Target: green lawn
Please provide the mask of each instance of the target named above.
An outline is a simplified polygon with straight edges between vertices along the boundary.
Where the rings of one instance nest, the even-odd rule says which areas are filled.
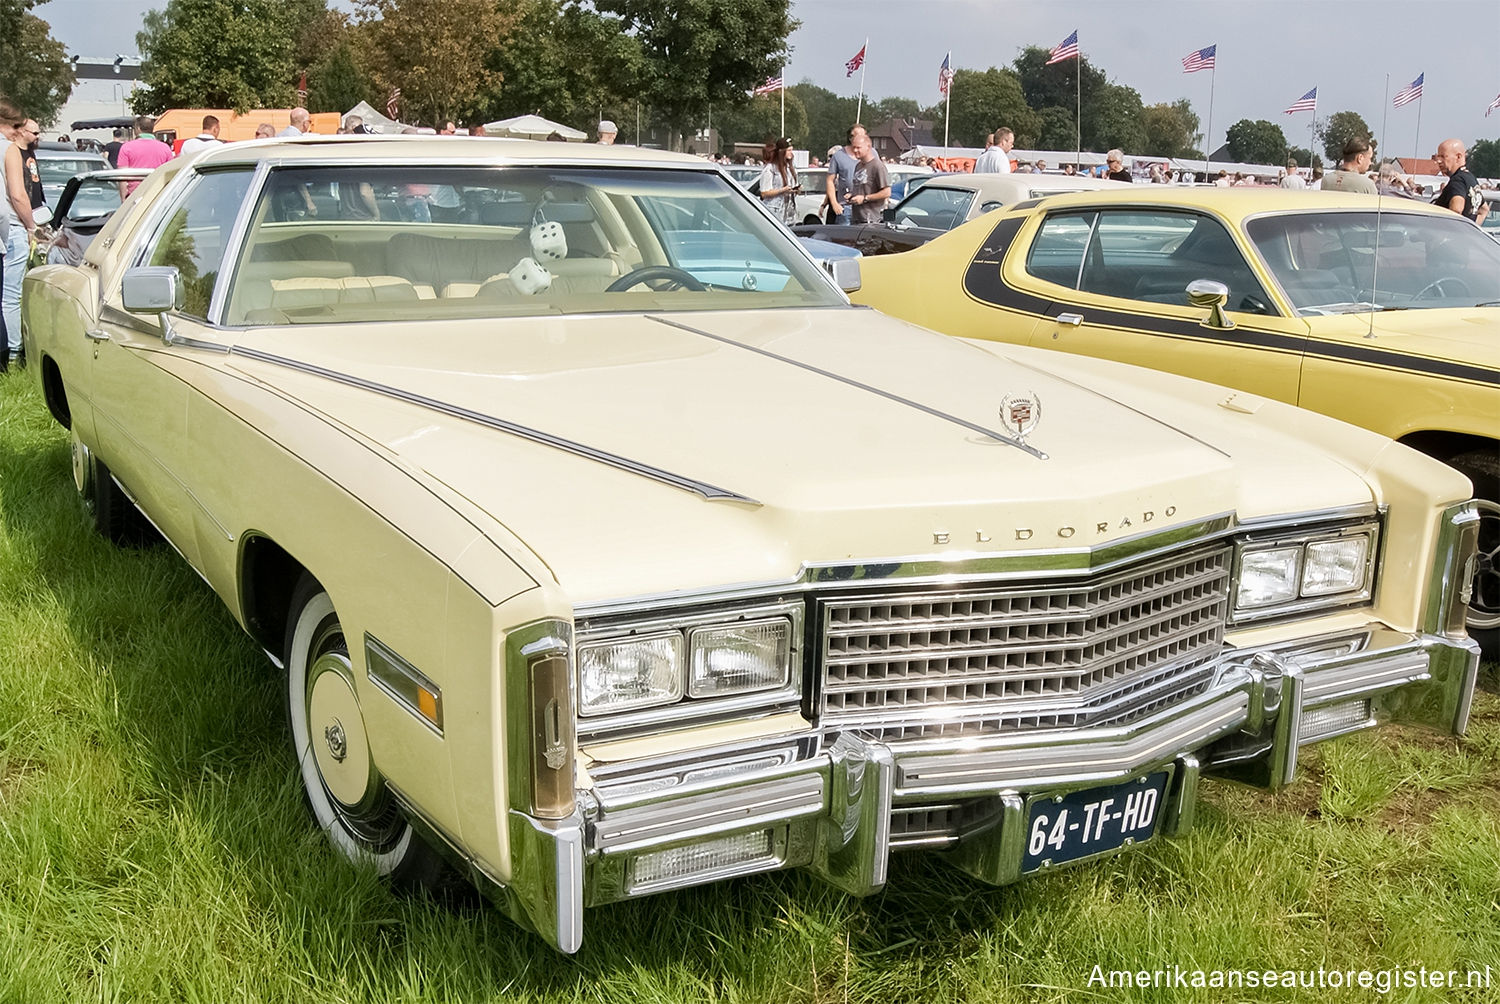
[[[281,691],[272,669],[205,586],[169,548],[119,552],[92,535],[72,491],[65,435],[46,415],[29,377],[0,376],[0,1002],[205,1002],[754,1001],[1385,1000],[1500,1001],[1500,703],[1491,664],[1463,741],[1408,730],[1350,737],[1308,753],[1299,783],[1275,796],[1209,782],[1198,828],[1185,838],[1004,889],[985,888],[928,855],[898,855],[883,895],[855,901],[797,873],[766,876],[589,911],[583,952],[562,958],[488,907],[455,909],[394,894],[334,856],[304,812],[291,766]],[[1089,983],[1096,964],[1103,969],[1492,969],[1492,990],[1112,989]]]

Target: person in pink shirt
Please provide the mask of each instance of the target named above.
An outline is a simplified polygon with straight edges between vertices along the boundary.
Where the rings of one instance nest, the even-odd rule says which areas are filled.
[[[154,137],[151,131],[155,122],[153,118],[141,116],[136,118],[137,138],[123,144],[118,154],[118,167],[155,169],[173,158],[172,148]],[[138,185],[138,181],[121,182],[122,198],[130,195]]]

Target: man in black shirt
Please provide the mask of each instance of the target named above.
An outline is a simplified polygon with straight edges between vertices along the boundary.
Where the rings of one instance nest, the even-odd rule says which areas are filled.
[[[113,130],[113,141],[102,148],[111,167],[117,167],[119,151],[128,135],[127,129],[117,128]]]
[[[1466,150],[1461,140],[1454,138],[1440,142],[1434,161],[1450,179],[1432,203],[1447,208],[1476,223],[1480,223],[1489,210],[1480,192],[1477,178],[1466,168]]]

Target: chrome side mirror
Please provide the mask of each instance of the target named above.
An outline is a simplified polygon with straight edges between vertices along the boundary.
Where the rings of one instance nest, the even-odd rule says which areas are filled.
[[[173,266],[141,266],[128,269],[124,274],[122,284],[122,299],[125,310],[135,313],[160,315],[181,308],[183,304],[183,289],[179,281],[179,270]]]
[[[861,288],[862,282],[861,278],[860,259],[855,257],[822,261],[823,266],[841,290],[847,293],[857,291]]]
[[[1229,289],[1224,283],[1213,280],[1199,279],[1187,284],[1186,291],[1190,304],[1197,307],[1209,308],[1208,315],[1200,322],[1201,326],[1223,330],[1233,329],[1236,325],[1234,321],[1226,316],[1224,308],[1229,296]]]

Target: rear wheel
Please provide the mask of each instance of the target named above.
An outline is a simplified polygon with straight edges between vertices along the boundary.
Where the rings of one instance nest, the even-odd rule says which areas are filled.
[[[330,597],[315,580],[305,575],[294,593],[287,638],[288,706],[293,745],[306,798],[315,820],[341,855],[359,864],[369,866],[398,886],[414,889],[446,888],[455,877],[445,863],[413,830],[373,762],[345,635]]]
[[[1489,450],[1478,450],[1453,457],[1447,462],[1472,480],[1481,519],[1478,538],[1478,553],[1467,624],[1470,635],[1480,643],[1484,656],[1489,659],[1500,658],[1500,454]]]
[[[97,532],[116,545],[124,547],[143,547],[160,541],[160,535],[135,504],[128,498],[115,481],[107,465],[82,442],[75,428],[71,436],[71,462],[75,486],[87,509]]]

